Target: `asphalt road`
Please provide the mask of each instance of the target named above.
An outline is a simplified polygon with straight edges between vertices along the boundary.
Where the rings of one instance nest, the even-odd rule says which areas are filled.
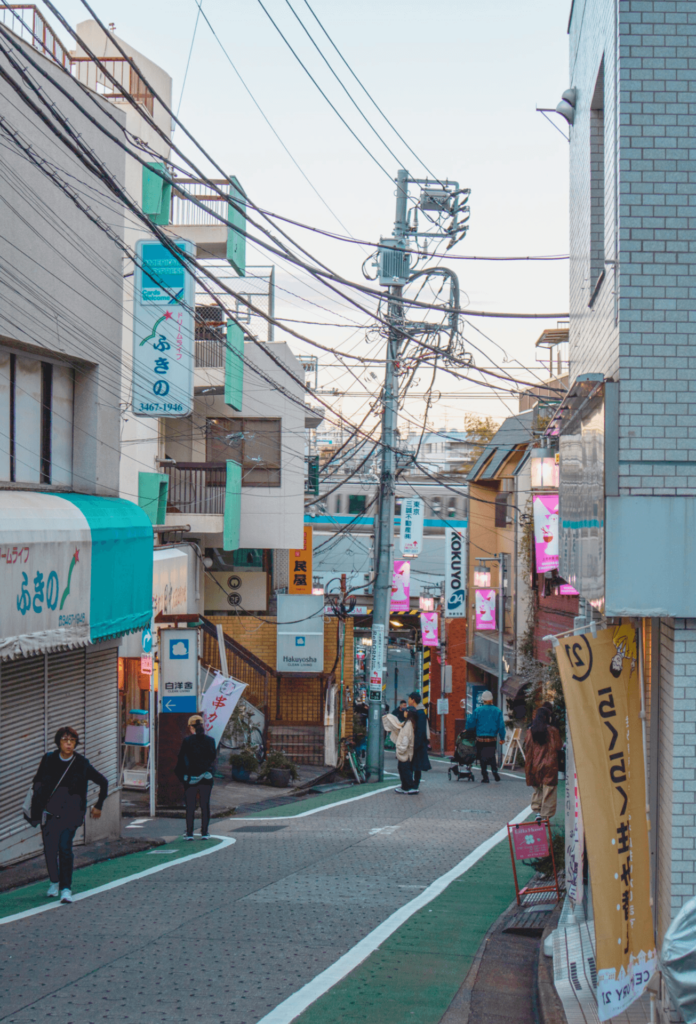
[[[212,823],[214,834],[236,836],[236,845],[57,910],[0,926],[2,961],[0,1021],[10,1024],[253,1024],[336,960],[387,917],[468,854],[526,806],[530,795],[523,780],[504,777],[502,784],[448,783],[445,764],[435,763],[418,796],[400,796],[389,790],[359,801],[335,805],[305,818],[245,821],[230,819]],[[146,823],[139,834],[179,837],[182,821],[160,820]]]

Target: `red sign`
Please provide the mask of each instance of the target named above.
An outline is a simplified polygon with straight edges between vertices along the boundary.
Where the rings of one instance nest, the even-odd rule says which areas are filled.
[[[544,824],[527,823],[518,825],[511,829],[512,838],[516,859],[524,859],[536,858],[548,856],[549,852],[548,832]]]
[[[153,671],[153,659],[151,655],[141,655],[140,664],[140,673],[147,675],[152,675]]]

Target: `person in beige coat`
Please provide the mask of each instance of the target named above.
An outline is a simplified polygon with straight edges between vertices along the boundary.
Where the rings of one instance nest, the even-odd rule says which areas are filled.
[[[409,707],[395,743],[396,747],[396,754],[401,785],[395,788],[395,792],[402,794],[418,793],[413,776],[414,743],[417,720],[417,714],[414,708]]]

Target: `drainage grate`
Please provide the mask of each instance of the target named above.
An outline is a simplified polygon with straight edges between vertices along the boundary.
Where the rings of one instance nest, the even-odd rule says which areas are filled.
[[[250,825],[241,827],[234,829],[235,833],[246,832],[252,833],[269,832],[275,832],[285,828],[288,826],[276,825],[269,826],[265,825]]]

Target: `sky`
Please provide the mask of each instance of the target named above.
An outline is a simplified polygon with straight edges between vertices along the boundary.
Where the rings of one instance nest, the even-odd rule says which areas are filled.
[[[462,256],[564,255],[568,253],[568,144],[535,107],[554,107],[567,85],[567,4],[551,0],[309,0],[311,7],[357,76],[415,154],[397,137],[341,62],[304,0],[263,0],[263,5],[363,144],[361,148],[306,74],[257,0],[201,0],[218,39],[198,14],[196,0],[91,0],[100,19],[115,23],[117,34],[166,70],[173,78],[174,106],[185,125],[227,171],[237,176],[255,204],[304,224],[374,243],[391,232],[394,218],[394,178],[399,162],[415,177],[426,175],[421,161],[438,177],[450,178],[471,189],[469,232],[452,252]],[[492,312],[565,313],[568,301],[568,261],[538,262],[443,261],[459,274],[463,306]],[[339,352],[381,358],[384,342],[365,340],[366,313],[300,272],[277,267],[276,315],[296,322],[292,326],[310,339]],[[476,364],[531,381],[544,376],[533,346],[544,328],[555,327],[558,320],[472,319],[464,334]],[[321,391],[349,419],[361,418],[378,394],[383,368],[345,362],[294,338],[288,341],[297,355],[319,354]],[[503,417],[517,411],[517,399],[508,394],[502,399],[478,384],[480,373],[462,382],[439,370],[427,422],[438,429],[461,427],[467,413]],[[288,231],[316,257],[348,279],[366,284],[361,267],[375,249],[289,226]],[[431,370],[417,374],[400,418],[403,432],[422,422]],[[344,93],[294,17],[295,9],[375,130],[368,125]],[[57,6],[73,26],[90,16],[80,0],[58,0]],[[268,264],[268,254],[250,250],[247,263]],[[198,152],[196,158],[207,172],[217,175]],[[270,130],[249,92],[277,133]],[[189,52],[191,57],[183,95],[182,88]],[[346,292],[363,306],[366,301],[354,292]]]

